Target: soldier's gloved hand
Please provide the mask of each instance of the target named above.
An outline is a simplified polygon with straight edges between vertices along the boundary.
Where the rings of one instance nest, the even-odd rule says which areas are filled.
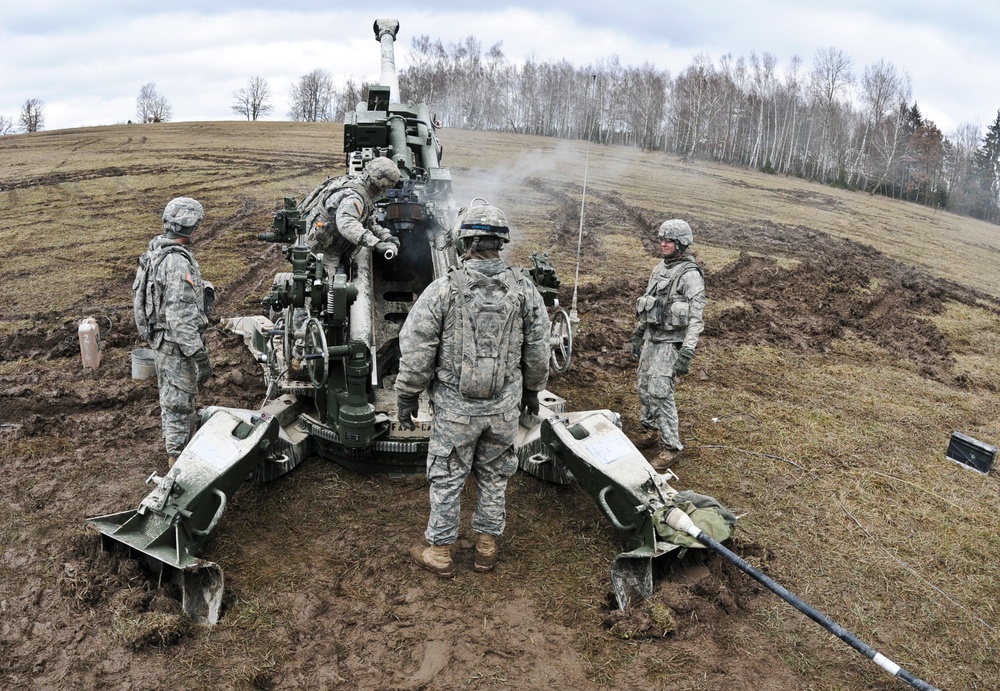
[[[197,367],[197,384],[202,384],[213,376],[213,368],[206,348],[203,348],[192,355],[192,357]]]
[[[540,410],[540,403],[538,397],[538,392],[523,387],[521,402],[521,410],[537,416]]]
[[[641,323],[636,326],[633,332],[633,336],[631,342],[631,353],[633,358],[637,359],[641,356],[642,346],[645,334],[645,325]]]
[[[384,256],[388,259],[393,259],[398,253],[400,244],[399,239],[393,236],[389,236],[388,238],[380,241],[375,245],[374,249],[376,253]]]
[[[685,375],[689,373],[691,361],[694,355],[694,350],[689,348],[682,348],[679,352],[677,359],[674,364],[673,373],[674,376]]]
[[[631,342],[631,354],[634,359],[638,359],[641,355],[643,338],[641,335],[634,335]]]
[[[397,400],[398,419],[400,427],[404,430],[412,431],[416,428],[413,419],[417,414],[419,409],[419,395],[415,394],[398,393]]]

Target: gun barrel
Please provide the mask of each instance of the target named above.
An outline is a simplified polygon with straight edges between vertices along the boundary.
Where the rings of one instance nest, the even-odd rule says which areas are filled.
[[[376,38],[381,43],[381,64],[380,85],[390,88],[390,103],[400,103],[398,79],[394,56],[394,43],[399,27],[398,19],[376,19],[373,27]]]

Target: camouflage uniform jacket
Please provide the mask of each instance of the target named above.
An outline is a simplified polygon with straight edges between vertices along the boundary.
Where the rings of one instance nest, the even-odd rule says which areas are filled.
[[[347,175],[328,179],[315,190],[299,205],[299,209],[307,224],[307,244],[314,251],[340,256],[358,246],[372,247],[390,234],[376,224],[374,218],[375,207],[367,186],[358,178]]]
[[[654,269],[650,277],[646,292],[637,302],[638,332],[644,331],[648,341],[678,343],[683,348],[695,349],[704,327],[703,313],[707,302],[702,271],[693,258],[683,256],[669,262],[661,261]]]
[[[502,260],[467,260],[459,271],[473,281],[478,278],[495,277],[506,272],[507,281],[518,281],[522,299],[520,310],[521,328],[517,328],[516,320],[509,340],[506,360],[507,374],[500,393],[494,399],[480,400],[467,398],[459,392],[463,347],[462,311],[457,304],[459,297],[450,276],[439,277],[425,289],[407,316],[399,337],[401,356],[395,388],[399,393],[418,394],[430,385],[430,397],[436,408],[460,415],[477,416],[505,413],[517,408],[521,400],[522,386],[535,391],[542,391],[547,384],[549,360],[549,321],[543,300],[531,280],[517,272],[506,268]]]
[[[198,264],[186,246],[184,251],[169,251],[149,278],[153,285],[154,296],[158,300],[157,315],[158,328],[153,332],[150,342],[153,348],[159,348],[164,341],[175,343],[185,356],[190,356],[205,347],[204,334],[208,324],[208,318],[205,313],[204,285]],[[149,251],[155,262],[156,254],[168,246],[182,244],[161,234],[150,242]]]

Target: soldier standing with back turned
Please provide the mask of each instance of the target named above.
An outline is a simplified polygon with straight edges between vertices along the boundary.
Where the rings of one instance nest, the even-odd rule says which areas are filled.
[[[427,476],[430,483],[430,515],[424,535],[426,542],[410,549],[413,562],[445,579],[455,575],[451,549],[459,533],[460,495],[470,472],[476,476],[477,499],[471,526],[477,536],[473,568],[478,572],[489,572],[497,561],[497,539],[505,529],[505,495],[508,479],[519,465],[513,446],[522,409],[536,415],[539,411],[538,393],[547,385],[549,353],[549,322],[544,303],[533,282],[515,269],[507,268],[498,251],[510,236],[507,219],[499,209],[488,204],[472,207],[462,216],[456,239],[463,255],[463,265],[427,286],[405,319],[399,338],[401,357],[396,383],[399,426],[412,431],[420,393],[427,387],[434,412],[427,461]]]
[[[192,238],[204,215],[203,205],[191,198],[181,197],[169,201],[162,215],[164,233],[153,239],[140,259],[133,290],[135,320],[141,334],[154,348],[163,434],[169,467],[173,466],[190,438],[195,416],[195,401],[199,386],[212,376],[212,367],[205,341],[205,333],[214,301],[214,291],[211,284],[202,280],[199,267],[190,249]]]
[[[638,324],[634,331],[631,344],[632,356],[640,359],[638,370],[638,393],[642,407],[641,425],[657,433],[661,453],[649,462],[657,472],[664,472],[672,465],[683,446],[679,437],[679,426],[675,398],[675,386],[680,376],[687,374],[700,336],[704,328],[703,313],[707,301],[702,269],[687,252],[693,241],[693,234],[689,224],[681,219],[671,219],[662,223],[657,232],[664,260],[653,269],[645,294],[636,301]]]

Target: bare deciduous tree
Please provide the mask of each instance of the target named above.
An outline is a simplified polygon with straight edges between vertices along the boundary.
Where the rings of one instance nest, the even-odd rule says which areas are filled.
[[[865,122],[866,134],[870,133],[870,149],[866,151],[868,163],[866,170],[871,172],[872,183],[862,176],[862,186],[869,186],[874,194],[878,192],[895,171],[905,146],[905,122],[903,106],[910,98],[910,82],[907,76],[898,72],[891,63],[881,60],[865,69],[862,81],[861,99],[865,109]]]
[[[837,138],[840,133],[837,119],[840,109],[839,94],[853,84],[852,61],[849,56],[840,49],[830,47],[820,50],[816,55],[811,76],[811,85],[814,97],[818,103],[821,114],[821,139],[814,176],[826,182],[839,150]]]
[[[765,52],[759,58],[756,53],[751,53],[750,63],[752,70],[752,106],[756,111],[756,122],[754,126],[753,144],[748,163],[749,167],[762,167],[765,163],[761,158],[766,158],[766,163],[771,165],[771,161],[764,152],[769,150],[768,137],[774,135],[774,129],[769,119],[769,109],[775,101],[774,96],[777,90],[777,83],[775,75],[777,60],[772,54]]]
[[[260,117],[268,115],[272,112],[273,107],[269,102],[271,95],[267,81],[259,76],[255,76],[250,79],[245,87],[239,89],[233,93],[234,102],[231,108],[235,113],[245,116],[248,121],[256,121]]]
[[[291,86],[291,108],[288,114],[293,121],[316,122],[327,121],[332,118],[334,110],[333,105],[334,89],[331,75],[326,70],[316,69],[301,77],[298,83]]]
[[[713,122],[720,116],[720,105],[723,99],[723,81],[719,77],[712,61],[706,54],[698,54],[693,63],[677,78],[673,104],[673,116],[679,124],[678,131],[678,149],[685,160],[694,156],[699,146],[707,143]]]
[[[19,119],[22,129],[26,132],[30,133],[39,131],[43,128],[44,122],[44,103],[40,100],[36,98],[32,98],[25,101],[20,112]]]
[[[11,134],[15,131],[15,123],[13,119],[5,116],[0,115],[0,136]]]
[[[172,110],[166,98],[157,92],[155,83],[151,82],[146,84],[141,88],[136,101],[136,114],[139,121],[143,123],[168,122],[172,116]]]
[[[975,164],[976,154],[980,141],[980,125],[973,123],[963,123],[948,137],[951,147],[947,161],[947,188],[950,192],[949,208],[957,213],[965,215],[973,215],[980,201]]]
[[[370,83],[364,81],[359,84],[355,83],[354,79],[349,78],[342,89],[335,91],[333,97],[337,105],[333,110],[333,119],[337,121],[344,121],[347,112],[354,109],[357,104],[365,100]]]

